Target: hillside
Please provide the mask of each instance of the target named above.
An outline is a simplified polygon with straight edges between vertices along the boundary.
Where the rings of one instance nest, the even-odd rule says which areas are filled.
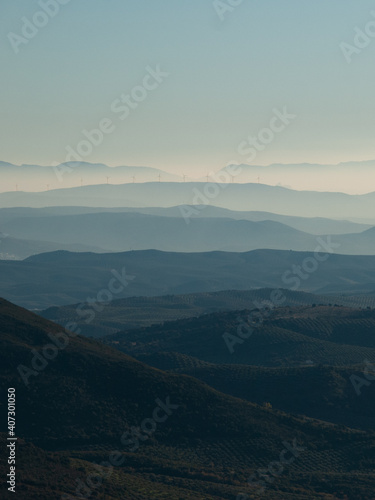
[[[362,363],[354,366],[338,367],[315,365],[309,359],[301,367],[267,368],[236,364],[217,364],[205,362],[186,355],[175,353],[162,352],[160,353],[139,355],[138,359],[152,366],[168,371],[190,375],[206,383],[221,392],[265,406],[284,411],[296,415],[306,415],[310,417],[354,428],[375,430],[374,418],[375,408],[375,387],[364,378],[364,371],[367,367],[372,377],[374,367]],[[362,379],[366,382],[360,389],[360,398],[354,388],[352,379],[360,386]]]
[[[105,342],[111,344],[135,357],[161,352],[185,354],[206,362],[220,364],[244,364],[256,366],[281,367],[297,367],[311,363],[335,366],[344,366],[362,364],[365,359],[375,363],[375,310],[355,310],[347,308],[323,306],[313,307],[306,306],[297,308],[286,307],[275,309],[272,313],[265,310],[258,312],[250,310],[213,313],[196,318],[190,318],[118,333],[106,338]],[[245,337],[239,336],[238,332],[243,333]]]
[[[267,497],[301,499],[313,495],[317,498],[335,498],[335,494],[345,494],[352,500],[359,492],[364,499],[370,497],[375,478],[373,471],[375,460],[375,435],[329,425],[321,422],[297,418],[224,395],[189,377],[165,373],[147,366],[119,352],[90,340],[70,335],[68,344],[36,375],[29,377],[29,388],[22,382],[16,368],[19,364],[30,365],[33,356],[32,349],[39,351],[61,331],[59,327],[1,299],[0,304],[0,342],[1,388],[16,387],[18,404],[17,435],[24,441],[55,454],[50,466],[38,468],[39,463],[45,464],[48,454],[29,447],[29,476],[22,472],[18,486],[18,498],[51,498],[49,491],[58,497],[63,493],[74,493],[76,486],[67,469],[73,466],[81,477],[93,471],[93,462],[107,461],[113,450],[121,449],[122,465],[113,467],[110,480],[108,467],[97,493],[99,498],[124,496],[145,500],[152,497],[178,499],[230,499],[242,491],[252,493],[245,479],[255,470],[277,459],[286,442],[295,442],[300,450],[281,476],[267,486]],[[152,415],[158,398],[178,406],[169,411],[168,417],[133,451],[120,443],[122,433]],[[360,473],[363,480],[354,486],[349,482]],[[48,484],[48,492],[41,490],[41,484]],[[0,431],[5,432],[4,420]]]
[[[258,289],[256,290],[227,290],[219,292],[213,292],[147,297],[143,296],[114,300],[109,304],[98,314],[87,322],[88,316],[82,317],[77,311],[81,304],[75,304],[58,307],[51,307],[37,313],[43,317],[63,326],[70,322],[77,322],[82,334],[95,337],[103,337],[117,332],[185,318],[195,317],[214,312],[235,310],[253,309],[265,306],[270,299],[273,289]],[[375,295],[367,294],[352,296],[319,295],[282,289],[280,291],[285,297],[284,306],[291,306],[321,304],[325,305],[334,304],[352,307],[375,308]]]

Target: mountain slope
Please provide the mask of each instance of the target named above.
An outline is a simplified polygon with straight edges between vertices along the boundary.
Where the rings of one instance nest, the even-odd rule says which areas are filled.
[[[131,297],[124,299],[114,300],[89,322],[87,317],[81,317],[77,312],[80,304],[49,308],[37,313],[43,317],[64,326],[70,322],[77,322],[82,334],[95,337],[102,337],[119,331],[132,329],[184,318],[195,317],[214,312],[235,310],[254,309],[264,306],[270,299],[273,289],[258,289],[256,290],[228,290],[220,292],[214,292],[147,297]],[[356,296],[345,296],[317,295],[283,289],[279,291],[285,296],[284,306],[289,306],[321,304],[327,305],[334,304],[352,307],[375,307],[375,296],[367,294]]]
[[[190,375],[227,394],[263,405],[270,405],[275,408],[289,413],[303,415],[355,428],[375,430],[374,418],[375,408],[375,384],[369,384],[363,373],[367,368],[372,378],[374,366],[363,364],[349,367],[334,367],[310,364],[306,361],[305,366],[289,368],[267,368],[236,364],[212,364],[183,354],[162,352],[153,354],[139,355],[138,359],[152,366],[168,371]],[[360,395],[355,390],[352,380],[360,387]],[[361,386],[361,380],[366,383]]]
[[[317,498],[328,498],[339,490],[351,497],[358,492],[367,499],[374,481],[373,467],[375,463],[375,436],[306,419],[299,419],[221,394],[190,377],[165,373],[146,366],[121,353],[90,340],[70,335],[68,344],[35,375],[29,377],[29,388],[24,385],[17,370],[20,364],[29,365],[36,350],[39,354],[61,330],[55,325],[1,299],[0,304],[0,342],[1,388],[16,387],[18,406],[23,410],[18,412],[17,435],[24,440],[56,452],[86,475],[93,470],[92,462],[101,463],[117,449],[124,460],[120,466],[112,467],[112,479],[100,482],[96,494],[117,497],[126,494],[133,498],[168,498],[229,499],[242,491],[251,493],[251,487],[245,483],[250,473],[278,458],[288,442],[296,452],[282,476],[266,485],[269,498],[290,498],[301,499],[312,494]],[[159,399],[179,406],[165,409],[168,418],[159,423],[136,449],[129,448],[126,440],[121,443],[121,435],[133,425],[146,429],[145,419],[154,414]],[[60,497],[62,485],[52,477],[57,465],[53,463],[49,472],[43,470]],[[357,474],[360,468],[364,481],[354,489],[346,481]],[[18,482],[19,498],[38,498],[25,492],[29,485]],[[63,487],[63,492],[74,493],[76,486],[71,478]],[[42,471],[36,469],[34,481],[40,484]],[[324,482],[328,472],[330,476],[329,486]],[[252,486],[259,490],[259,481]],[[51,498],[47,493],[38,497]]]
[[[111,344],[135,357],[159,352],[178,353],[194,357],[207,362],[221,364],[243,364],[257,366],[280,367],[294,367],[304,365],[308,361],[314,364],[322,364],[334,366],[345,366],[363,363],[366,359],[375,363],[375,310],[360,311],[338,307],[322,307],[279,308],[272,311],[242,311],[220,312],[195,318],[184,319],[118,333],[106,338],[105,342]]]

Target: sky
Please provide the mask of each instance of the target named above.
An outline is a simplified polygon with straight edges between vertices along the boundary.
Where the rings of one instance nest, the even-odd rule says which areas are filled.
[[[178,174],[202,175],[209,170],[217,170],[232,162],[266,165],[272,163],[338,163],[343,161],[375,159],[374,138],[375,100],[372,95],[375,76],[375,4],[369,0],[226,0],[140,0],[132,3],[121,0],[59,0],[49,0],[58,12],[53,16],[40,14],[44,0],[2,0],[0,7],[1,112],[0,121],[0,160],[16,164],[52,165],[69,159],[67,149],[80,152],[79,157],[88,162],[100,162],[110,165],[147,165]],[[292,117],[287,124],[277,120],[277,131],[270,133],[270,127],[285,110]],[[91,143],[83,145],[85,134],[101,126],[105,132],[91,135]],[[354,39],[357,27],[363,30],[367,27],[372,37]],[[258,139],[255,156],[247,143],[250,139]],[[350,44],[355,51],[344,54],[342,43]]]

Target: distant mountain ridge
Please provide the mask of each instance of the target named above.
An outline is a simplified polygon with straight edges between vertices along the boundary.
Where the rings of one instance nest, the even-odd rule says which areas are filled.
[[[204,209],[190,207],[196,205],[211,205],[237,211],[262,211],[293,216],[334,218],[351,220],[356,219],[373,219],[375,211],[375,192],[362,195],[350,195],[343,193],[332,192],[298,191],[285,188],[258,184],[233,184],[221,185],[213,183],[171,182],[146,182],[115,185],[99,185],[60,189],[36,193],[16,192],[0,193],[0,208],[15,207],[29,207],[33,208],[58,206],[113,207],[171,207],[183,205],[182,217],[189,218],[189,213],[204,213]]]
[[[18,184],[18,190],[39,191],[45,188],[52,189],[85,185],[102,184],[110,177],[109,182],[116,184],[137,182],[178,181],[198,181],[202,183],[207,182],[207,174],[201,175],[186,175],[182,172],[177,174],[172,174],[161,169],[149,166],[124,166],[110,167],[102,163],[76,162],[67,162],[52,166],[43,166],[30,164],[16,165],[8,162],[0,161],[0,175],[2,182],[0,188],[2,192],[15,191]],[[339,191],[355,194],[362,194],[375,190],[375,160],[343,162],[335,165],[306,163],[286,164],[277,163],[264,166],[244,163],[236,167],[237,174],[232,179],[237,183],[256,183],[260,182],[272,186],[282,186],[296,190]],[[213,179],[221,176],[228,177],[226,167],[209,173],[209,182],[220,182]],[[353,171],[357,173],[353,183]]]
[[[177,253],[152,250],[100,254],[92,253],[73,253],[62,251],[37,255],[22,261],[0,261],[0,295],[20,305],[33,309],[45,309],[51,306],[67,305],[79,302],[86,303],[88,297],[94,298],[101,290],[107,289],[114,271],[135,277],[113,297],[117,299],[134,296],[150,296],[231,290],[246,290],[264,288],[285,288],[297,291],[305,291],[317,294],[354,295],[375,291],[375,256],[351,256],[326,253],[323,247],[320,254],[325,260],[317,264],[312,273],[311,262],[316,263],[314,253],[271,250],[258,250],[242,253],[220,252],[192,253]],[[302,271],[303,279],[298,274],[303,266],[311,272]]]
[[[119,252],[128,250],[155,249],[169,251],[195,251],[219,250],[246,251],[263,248],[302,250],[314,250],[316,246],[316,235],[336,235],[335,240],[340,243],[337,253],[371,255],[375,250],[375,234],[371,231],[364,232],[374,226],[349,221],[320,218],[294,217],[275,214],[267,212],[238,212],[211,206],[197,206],[188,222],[181,215],[182,206],[166,208],[145,207],[97,208],[84,207],[6,208],[0,209],[0,259],[11,259],[20,260],[36,254],[57,250],[107,252]],[[226,238],[222,239],[222,234],[226,234]]]
[[[249,211],[236,211],[214,206],[215,205],[203,206],[200,205],[195,207],[196,211],[191,214],[191,219],[200,218],[224,218],[238,220],[246,220],[256,222],[268,220],[282,223],[298,230],[317,235],[326,234],[338,234],[359,233],[371,228],[375,223],[375,216],[373,220],[369,217],[369,223],[353,222],[349,220],[337,219],[329,219],[322,217],[311,217],[289,216],[269,212]],[[93,207],[71,206],[62,207],[56,206],[40,208],[20,207],[0,208],[0,225],[9,223],[10,221],[21,218],[75,215],[80,215],[98,213],[128,213],[130,212],[153,216],[182,218],[184,206],[174,206],[165,208],[157,207],[117,207],[113,208]]]
[[[115,252],[152,249],[177,252],[228,251],[243,252],[259,249],[269,249],[303,251],[314,251],[318,244],[318,237],[293,228],[283,223],[272,220],[262,220],[256,221],[215,217],[207,218],[203,216],[192,218],[187,225],[182,217],[165,217],[132,212],[102,212],[72,215],[52,215],[45,217],[34,217],[14,218],[2,223],[0,210],[0,227],[14,238],[25,240],[35,240],[48,243],[44,250],[40,244],[40,252],[58,250],[60,243],[61,249],[74,250],[80,247],[80,251],[98,249],[99,252]],[[335,235],[335,253],[358,255],[375,255],[375,229],[371,228],[361,233],[342,235]],[[320,223],[322,227],[329,226],[329,221]],[[4,239],[4,246],[10,240]],[[306,229],[310,222],[306,219]]]
[[[368,160],[366,161],[352,161],[335,164],[300,163],[290,164],[277,163],[265,166],[243,164],[238,167],[242,170],[236,177],[236,182],[246,183],[249,182],[260,182],[271,185],[277,185],[300,190],[334,191],[338,191],[355,194],[360,194],[367,193],[375,189],[375,160]]]
[[[182,177],[159,169],[145,166],[124,166],[110,167],[104,164],[98,163],[78,162],[64,163],[54,166],[25,165],[15,165],[4,162],[0,162],[1,192],[14,191],[33,191],[37,192],[52,189],[58,189],[62,187],[68,187],[86,185],[102,184],[108,182],[117,184],[126,182],[130,183],[135,182],[156,182],[162,179],[164,181],[177,181]]]

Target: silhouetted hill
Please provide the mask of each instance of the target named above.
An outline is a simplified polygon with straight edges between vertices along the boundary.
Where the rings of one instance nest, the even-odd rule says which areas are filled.
[[[246,220],[255,222],[264,221],[275,221],[301,231],[316,235],[327,234],[344,234],[359,233],[371,228],[371,223],[367,224],[338,219],[337,220],[329,219],[322,217],[303,217],[282,215],[269,212],[245,211],[235,211],[222,208],[211,205],[205,206],[197,205],[195,210],[190,214],[191,219],[204,217],[205,218],[224,218],[238,220]],[[153,216],[181,218],[183,214],[183,206],[177,206],[165,208],[157,207],[120,207],[114,208],[92,207],[76,207],[72,206],[62,207],[54,206],[56,207],[33,208],[24,208],[20,207],[8,208],[0,208],[0,225],[7,224],[8,229],[12,228],[10,221],[25,218],[78,215],[101,213],[136,213]],[[375,218],[371,219],[371,213],[367,219],[375,225]]]
[[[375,205],[375,193],[359,195],[350,195],[342,193],[306,191],[297,191],[277,186],[270,186],[259,184],[234,184],[220,185],[216,184],[208,191],[209,197],[204,194],[207,184],[188,182],[184,183],[168,182],[145,182],[147,183],[112,185],[108,184],[51,190],[46,192],[33,193],[21,192],[9,192],[0,194],[0,207],[46,207],[50,206],[125,207],[171,207],[179,205],[212,205],[232,210],[246,211],[250,210],[270,212],[293,216],[334,218],[345,219],[361,218],[367,220],[374,213]],[[212,196],[212,189],[215,189],[216,196]]]
[[[260,248],[301,251],[314,251],[318,244],[316,237],[305,232],[297,230],[279,222],[267,220],[259,221],[239,220],[215,217],[207,218],[203,216],[194,218],[187,225],[182,217],[165,217],[134,213],[94,213],[90,214],[38,217],[27,217],[13,219],[3,225],[4,230],[13,237],[28,240],[34,239],[47,242],[45,251],[59,249],[58,243],[66,250],[69,244],[88,248],[98,248],[102,251],[113,252],[128,250],[145,250],[151,248],[164,251],[192,252],[213,251],[248,251]],[[335,253],[370,255],[375,253],[375,229],[371,229],[362,233],[334,237],[337,243]]]
[[[216,218],[195,218],[187,225],[182,218],[159,217],[130,213],[97,213],[70,216],[16,219],[5,225],[5,230],[15,237],[27,239],[34,238],[40,240],[58,242],[62,244],[82,244],[105,248],[107,252],[154,249],[165,251],[183,251],[192,252],[221,250],[228,251],[245,251],[260,248],[271,248],[301,250],[313,250],[317,245],[314,237],[285,225],[271,221],[255,222]],[[221,237],[226,233],[226,238]]]
[[[74,252],[104,252],[104,250],[94,246],[77,243],[65,244],[62,242],[57,243],[52,241],[37,241],[30,239],[13,238],[7,235],[5,236],[0,233],[0,260],[21,260],[37,254],[42,253],[63,250]]]
[[[156,168],[137,166],[139,167],[126,166],[110,167],[104,164],[96,163],[81,162],[63,163],[55,167],[51,166],[29,165],[15,165],[8,163],[0,162],[0,176],[2,179],[1,191],[13,191],[16,187],[20,191],[40,191],[46,189],[57,189],[68,186],[79,186],[83,183],[87,185],[103,184],[108,176],[113,183],[133,182],[135,176],[137,182],[156,182],[160,173],[164,181],[174,181],[179,180],[179,176],[165,172]]]
[[[3,191],[11,191],[15,189],[17,184],[19,190],[39,191],[48,188],[55,189],[63,187],[102,184],[107,181],[114,184],[124,183],[155,182],[160,179],[164,181],[182,181],[186,176],[174,175],[159,169],[145,166],[124,166],[110,167],[101,163],[76,162],[64,163],[56,167],[35,165],[16,165],[0,160],[0,175],[3,180],[1,187]],[[237,183],[257,182],[259,178],[262,183],[274,186],[284,186],[294,189],[321,190],[323,185],[327,191],[347,191],[352,183],[353,170],[357,173],[355,188],[355,192],[364,193],[368,192],[368,180],[372,175],[375,164],[374,160],[368,161],[353,161],[335,165],[302,163],[296,164],[273,164],[265,166],[244,164],[240,166],[241,170],[233,180]],[[224,170],[223,180],[228,179],[228,174],[225,167],[218,172],[218,179]],[[206,183],[206,175],[196,180]],[[210,182],[215,182],[214,176],[211,176]]]
[[[147,296],[209,292],[224,290],[246,290],[260,288],[286,288],[318,294],[357,294],[375,291],[375,256],[360,256],[328,255],[323,248],[317,256],[323,262],[318,262],[314,253],[302,252],[259,250],[243,253],[210,252],[206,253],[175,253],[155,251],[135,251],[113,254],[101,254],[56,252],[38,255],[19,262],[0,261],[0,294],[18,304],[33,309],[44,309],[51,306],[66,305],[78,302],[85,303],[88,298],[95,300],[99,292],[106,290],[116,274],[123,272],[134,279],[125,279],[124,287],[116,285],[117,292],[111,297],[117,299],[132,296]],[[301,266],[305,266],[308,272],[303,271],[300,279]]]
[[[241,165],[241,172],[236,177],[236,182],[254,182],[258,178],[264,183],[274,185],[278,185],[287,186],[293,189],[323,190],[323,185],[325,191],[347,191],[352,184],[353,172],[356,172],[356,182],[352,189],[354,193],[365,193],[369,191],[369,179],[372,179],[375,164],[375,160],[367,160],[363,161],[358,161],[342,162],[338,164],[332,164],[297,163],[293,164],[277,163],[265,166],[250,164],[245,164]]]

